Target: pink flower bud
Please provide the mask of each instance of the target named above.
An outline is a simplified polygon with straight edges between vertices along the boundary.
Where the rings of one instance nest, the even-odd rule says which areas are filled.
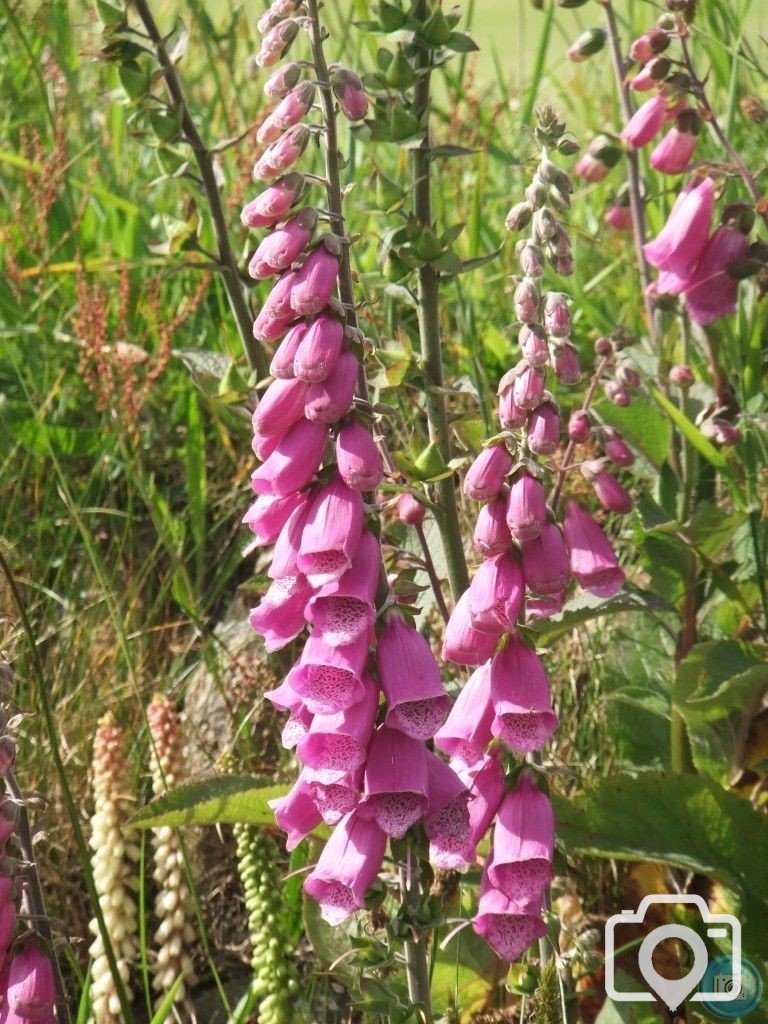
[[[636,91],[647,91],[659,85],[667,76],[671,68],[671,63],[667,58],[661,57],[656,57],[647,63],[645,67],[638,72],[629,83],[631,88]]]
[[[472,625],[469,607],[469,592],[465,591],[459,599],[451,615],[445,631],[442,658],[463,665],[479,665],[493,655],[501,630],[498,635],[477,630]]]
[[[570,577],[570,569],[563,537],[557,525],[551,523],[545,525],[539,536],[523,542],[521,546],[523,570],[527,587],[535,594],[547,596],[560,593],[567,587]]]
[[[288,268],[295,261],[311,239],[317,220],[317,212],[309,206],[299,212],[296,216],[285,222],[277,225],[273,231],[264,238],[252,257],[248,268],[250,276],[256,279],[263,279]]]
[[[362,818],[356,810],[338,824],[324,848],[313,870],[304,883],[304,891],[319,903],[323,919],[332,925],[336,925],[364,906],[365,894],[375,880],[380,869],[386,847],[387,837],[375,822]]]
[[[549,351],[546,340],[546,334],[539,324],[524,324],[519,331],[518,340],[525,360],[530,366],[539,368],[545,366],[549,360]]]
[[[52,965],[50,959],[40,949],[35,941],[31,940],[13,959],[10,965],[6,995],[9,1012],[26,1021],[52,1021],[55,1001],[55,989]]]
[[[536,538],[545,527],[547,521],[546,496],[543,484],[525,471],[520,471],[510,485],[506,521],[512,535],[518,543]]]
[[[337,69],[331,77],[332,87],[342,113],[351,121],[358,121],[364,118],[368,110],[368,102],[362,82],[357,75],[347,69]]]
[[[537,319],[540,300],[540,293],[535,281],[530,278],[524,278],[516,287],[513,297],[513,303],[516,317],[520,320],[526,322],[531,322]]]
[[[521,371],[514,381],[513,390],[513,401],[518,407],[529,410],[536,408],[541,403],[544,394],[545,376],[544,372],[540,369],[524,365]]]
[[[291,302],[294,312],[300,315],[313,315],[320,312],[328,303],[335,289],[339,266],[338,258],[321,243],[309,255],[297,273],[296,281],[291,293]]]
[[[551,360],[553,369],[557,378],[562,384],[570,386],[577,384],[581,379],[581,369],[577,352],[572,344],[567,343],[553,343],[551,353]]]
[[[631,208],[620,203],[616,202],[609,209],[605,215],[605,220],[614,230],[621,231],[630,231],[632,228],[632,217]]]
[[[265,13],[258,19],[256,24],[258,32],[263,35],[267,33],[279,22],[294,12],[298,4],[295,0],[274,0]]]
[[[284,20],[279,22],[263,36],[260,49],[255,58],[257,64],[262,68],[275,65],[280,60],[292,43],[298,32],[299,25],[297,21],[291,20]]]
[[[268,147],[256,163],[253,170],[253,178],[264,180],[284,174],[299,158],[308,144],[311,132],[304,124],[298,124],[286,132]]]
[[[695,109],[688,108],[677,116],[675,126],[670,129],[651,154],[650,163],[653,168],[663,173],[674,175],[682,173],[688,165],[695,149],[702,121]]]
[[[364,794],[358,813],[367,819],[373,819],[386,834],[394,838],[402,838],[410,827],[423,816],[427,808],[427,792],[428,786],[426,749],[423,742],[383,724],[376,730],[368,752],[364,781]]]
[[[501,426],[505,429],[511,430],[518,429],[524,425],[527,420],[528,410],[516,405],[514,398],[514,390],[513,386],[509,386],[500,394],[498,413]]]
[[[540,659],[517,635],[512,635],[505,647],[494,656],[491,666],[491,694],[495,712],[492,733],[514,750],[525,753],[541,748],[557,726],[557,718],[553,711],[547,677]]]
[[[650,40],[646,33],[638,38],[634,39],[629,48],[629,57],[633,62],[644,63],[651,59],[653,52]]]
[[[474,547],[486,558],[500,554],[507,550],[511,542],[511,534],[506,522],[508,495],[507,488],[503,488],[496,497],[486,504],[480,511],[477,518],[473,538]]]
[[[605,469],[603,463],[598,460],[590,460],[583,463],[581,467],[582,474],[592,485],[599,502],[606,510],[622,514],[628,514],[633,508],[632,497],[613,475]]]
[[[572,571],[578,582],[584,589],[600,597],[607,598],[615,596],[623,585],[625,577],[619,565],[614,551],[598,523],[575,501],[569,501],[567,505],[563,529]]]
[[[536,454],[542,456],[552,455],[558,448],[560,437],[560,418],[558,410],[552,402],[545,401],[531,412],[528,418],[526,434],[526,438],[529,449]]]
[[[341,354],[337,362],[325,380],[311,384],[307,393],[304,414],[307,419],[328,423],[335,423],[349,411],[352,405],[358,377],[359,362],[352,352],[345,350]]]
[[[583,32],[567,50],[567,54],[569,59],[574,62],[581,62],[600,51],[604,46],[607,38],[605,30],[598,28],[593,28]]]
[[[658,236],[644,246],[645,256],[651,264],[661,270],[670,272],[682,282],[687,282],[691,277],[707,241],[715,197],[715,184],[711,178],[707,177],[695,185],[689,185],[677,198],[664,226]]]
[[[264,84],[264,91],[267,96],[273,99],[281,99],[296,85],[301,77],[302,71],[301,65],[293,61],[280,67],[271,74]]]
[[[541,249],[529,240],[522,240],[516,247],[516,253],[521,269],[526,276],[532,278],[539,278],[543,273],[545,268],[544,261]],[[520,317],[520,319],[533,320],[535,316],[535,312],[532,317]]]
[[[601,429],[600,438],[605,454],[611,462],[618,466],[625,467],[632,465],[635,461],[635,456],[618,431],[609,427]]]
[[[485,560],[475,574],[469,588],[469,610],[472,627],[482,632],[488,632],[498,636],[500,632],[508,631],[514,627],[522,608],[525,585],[522,570],[517,560],[510,553],[504,553]]]
[[[294,360],[294,373],[297,378],[312,383],[324,380],[329,374],[340,357],[343,344],[343,326],[339,321],[327,315],[322,315],[311,321],[298,346]]]
[[[259,494],[269,494],[282,497],[300,489],[307,484],[319,467],[328,436],[328,428],[326,424],[311,422],[301,418],[280,441],[277,447],[251,477],[252,488]]]
[[[445,720],[451,707],[451,702],[444,689],[437,663],[427,640],[398,614],[390,614],[378,641],[376,655],[378,676],[387,704],[386,724],[415,739],[423,741],[432,738]]]
[[[580,157],[575,166],[574,170],[577,175],[592,183],[596,183],[602,181],[621,158],[621,150],[610,137],[603,135],[597,135],[590,143],[585,153]]]
[[[701,433],[707,438],[719,444],[727,446],[736,444],[740,442],[742,438],[740,429],[728,421],[718,417],[713,417],[704,420],[701,426]]]
[[[586,411],[578,410],[573,413],[569,419],[568,430],[569,440],[578,443],[584,443],[589,439],[591,427],[589,417]]]
[[[280,179],[268,187],[258,196],[244,207],[241,214],[241,220],[244,225],[251,228],[271,226],[287,213],[298,200],[305,189],[305,178],[297,172],[293,172]]]
[[[252,425],[255,432],[264,436],[282,435],[304,415],[304,406],[307,396],[308,386],[305,382],[296,380],[276,380],[268,387],[252,417]]]
[[[693,372],[689,366],[685,364],[671,366],[669,373],[669,381],[679,387],[684,388],[690,387],[694,383],[695,379]]]
[[[621,139],[629,146],[634,149],[642,148],[650,142],[659,132],[666,118],[667,110],[665,98],[660,94],[656,94],[640,106],[628,122],[621,134]]]
[[[631,404],[631,397],[627,389],[617,382],[612,380],[604,381],[603,388],[604,392],[607,398],[614,404],[621,407],[625,407]]]
[[[484,448],[474,460],[465,477],[463,489],[465,494],[474,500],[485,501],[494,497],[498,494],[512,465],[512,458],[504,444],[498,444]]]
[[[409,492],[405,492],[400,494],[397,500],[397,514],[400,521],[407,525],[417,525],[422,523],[426,516],[426,508]]]
[[[374,491],[383,478],[383,470],[381,456],[374,440],[369,430],[356,420],[350,420],[339,430],[336,442],[336,456],[338,471],[348,487],[361,492]]]
[[[288,92],[277,106],[258,129],[256,137],[258,142],[263,145],[276,141],[284,131],[298,124],[311,108],[314,98],[315,85],[310,82],[303,82]]]
[[[295,319],[296,315],[291,308],[291,293],[296,280],[296,272],[290,270],[283,273],[274,284],[263,305],[259,315],[264,315],[280,321],[289,318]]]
[[[287,333],[275,352],[270,365],[269,371],[271,376],[277,379],[290,379],[294,377],[294,362],[296,351],[308,328],[308,324],[303,321],[294,325]]]

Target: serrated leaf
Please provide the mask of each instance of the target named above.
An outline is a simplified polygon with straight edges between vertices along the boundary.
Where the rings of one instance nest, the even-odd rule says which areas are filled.
[[[647,614],[656,614],[661,611],[668,610],[667,604],[655,595],[634,590],[624,590],[613,598],[606,600],[586,592],[580,592],[569,601],[558,615],[549,619],[532,622],[528,627],[539,637],[548,642],[563,634],[571,631],[575,626],[592,619],[627,612],[643,612]]]
[[[221,775],[181,786],[152,801],[131,819],[131,826],[142,829],[166,826],[178,828],[183,826],[210,825],[219,823],[265,825],[274,824],[274,815],[268,804],[269,800],[285,796],[289,787],[282,785],[263,785],[253,777],[230,775]]]

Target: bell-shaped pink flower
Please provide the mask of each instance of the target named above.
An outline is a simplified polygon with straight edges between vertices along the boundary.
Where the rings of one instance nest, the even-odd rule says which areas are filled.
[[[305,625],[305,607],[312,593],[312,587],[303,576],[298,575],[274,580],[262,598],[260,604],[250,612],[249,620],[251,627],[264,637],[265,649],[270,653],[282,648],[299,634]]]
[[[683,292],[686,308],[693,321],[702,326],[710,324],[721,317],[735,312],[737,307],[738,280],[727,273],[727,265],[745,256],[748,245],[747,237],[742,231],[727,225],[717,228],[705,246],[695,271]]]
[[[335,290],[339,267],[338,257],[329,251],[325,245],[319,244],[309,255],[297,273],[297,279],[291,293],[291,304],[295,313],[302,316],[318,314],[327,304]]]
[[[268,576],[274,580],[299,575],[298,562],[298,554],[302,536],[310,505],[308,493],[301,493],[297,504],[287,519],[276,540],[272,555],[272,559],[267,571]]]
[[[342,350],[344,329],[339,321],[329,315],[322,315],[311,321],[297,349],[294,361],[294,373],[297,378],[313,383],[326,379],[340,357]]]
[[[497,634],[479,631],[472,626],[469,604],[469,591],[465,591],[459,599],[446,626],[442,651],[442,659],[465,665],[478,665],[489,659],[495,650],[501,631]]]
[[[308,421],[302,417],[281,439],[277,447],[262,465],[252,474],[251,483],[257,494],[267,494],[285,496],[304,487],[311,479],[320,464],[328,437],[329,429],[326,424]]]
[[[309,141],[311,132],[304,124],[298,124],[286,132],[268,147],[256,163],[253,169],[253,178],[264,180],[282,175],[300,158]]]
[[[686,188],[677,198],[664,226],[658,236],[644,246],[645,257],[655,267],[679,279],[682,286],[690,279],[707,241],[715,196],[715,183],[710,177],[706,177],[697,184]]]
[[[332,87],[342,113],[351,121],[358,121],[364,118],[368,110],[368,102],[362,81],[357,75],[347,69],[339,68],[332,74],[331,81]]]
[[[666,174],[675,175],[683,173],[690,161],[696,146],[701,124],[701,119],[695,110],[689,109],[683,111],[676,119],[675,124],[657,145],[650,156],[650,164],[656,170]]]
[[[301,321],[292,326],[281,342],[274,354],[269,369],[270,375],[276,379],[290,379],[294,377],[294,359],[299,346],[309,326],[306,322]]]
[[[501,554],[507,550],[511,543],[511,535],[506,519],[508,496],[507,488],[503,488],[496,497],[482,507],[477,518],[473,536],[474,547],[486,558]]]
[[[360,493],[349,489],[339,476],[335,475],[331,481],[319,490],[313,499],[302,535],[297,566],[314,587],[320,587],[341,577],[350,566],[361,539],[363,523],[363,503]]]
[[[475,863],[477,847],[481,840],[485,837],[506,793],[504,771],[497,751],[485,755],[470,767],[466,766],[459,762],[451,762],[460,778],[469,788],[470,796],[467,806],[469,817],[469,833],[467,841],[463,848],[456,851],[452,862],[445,856],[443,866],[447,869],[460,869]]]
[[[320,904],[322,917],[332,925],[337,925],[351,914],[364,906],[365,894],[375,880],[380,870],[388,838],[375,822],[362,818],[358,812],[353,812],[338,824],[324,848],[313,870],[304,883],[304,891]]]
[[[510,485],[506,517],[507,524],[513,538],[519,542],[533,539],[540,534],[547,522],[546,493],[543,484],[526,471],[521,471],[515,476]]]
[[[567,587],[570,577],[570,567],[564,541],[558,525],[550,523],[546,525],[539,536],[522,542],[522,562],[526,585],[533,593],[546,596],[560,593]]]
[[[361,492],[374,491],[383,478],[383,469],[381,456],[370,430],[356,420],[351,419],[338,430],[336,442],[336,453],[337,467],[340,475],[348,487]]]
[[[623,586],[625,575],[620,567],[615,553],[599,524],[574,500],[567,502],[563,528],[572,571],[580,585],[586,590],[600,597],[607,598],[613,597]]]
[[[247,227],[254,228],[271,226],[285,216],[302,195],[306,186],[304,176],[297,172],[292,172],[272,184],[244,207],[241,214],[241,221]]]
[[[544,396],[545,375],[542,369],[525,365],[516,377],[513,387],[513,401],[521,409],[531,410],[537,407],[541,402]]]
[[[344,350],[329,374],[324,380],[310,385],[304,410],[304,414],[307,419],[328,423],[335,423],[349,411],[352,405],[358,378],[359,363],[355,355],[350,350]]]
[[[516,558],[507,552],[488,559],[480,566],[472,580],[469,590],[469,610],[473,628],[485,632],[489,632],[498,637],[499,633],[513,628],[522,608],[525,586],[522,570]]]
[[[376,615],[375,598],[381,566],[381,551],[378,539],[370,531],[364,530],[350,567],[339,580],[335,580],[322,587],[308,603],[306,609],[307,620],[313,625],[314,631],[332,646],[342,646],[356,642],[362,638],[370,639]]]
[[[424,823],[425,831],[430,842],[429,849],[430,862],[445,870],[466,847],[470,837],[471,826],[468,804],[470,793],[468,788],[453,768],[429,750],[427,756],[428,782],[428,803]]]
[[[278,139],[282,132],[298,124],[309,111],[313,103],[315,87],[313,83],[306,81],[299,84],[289,91],[271,113],[266,118],[257,131],[256,139],[262,145],[273,142]]]
[[[311,634],[306,642],[299,661],[289,673],[286,681],[300,696],[312,714],[334,714],[350,707],[362,699],[365,691],[361,675],[368,655],[368,640],[364,637],[354,643],[340,647],[331,646],[320,637]]]
[[[263,545],[274,543],[291,514],[303,500],[303,495],[291,493],[282,498],[271,495],[262,495],[250,507],[243,520],[255,536],[258,544]]]
[[[621,138],[630,148],[639,149],[648,144],[659,132],[666,118],[667,110],[665,98],[661,94],[657,93],[640,106],[627,123],[621,134]]]
[[[309,386],[302,380],[274,380],[265,391],[252,417],[252,424],[254,432],[263,436],[283,435],[303,416]]]
[[[362,766],[350,772],[322,770],[318,771],[305,767],[302,772],[308,783],[310,791],[324,823],[330,826],[335,826],[348,814],[356,809],[360,801],[360,789],[362,778]]]
[[[305,207],[289,220],[279,224],[263,239],[250,260],[248,269],[251,277],[258,280],[267,278],[287,269],[297,259],[312,237],[317,220],[317,213],[312,207]]]
[[[512,458],[504,444],[496,444],[484,448],[473,461],[465,477],[463,488],[466,495],[475,500],[484,501],[494,498],[502,488],[506,476],[512,465]]]
[[[552,708],[547,677],[540,659],[519,637],[512,637],[503,649],[494,656],[491,666],[491,693],[495,711],[492,733],[514,750],[526,753],[541,748],[557,726],[557,718]]]
[[[471,767],[481,760],[492,737],[491,729],[495,714],[491,694],[491,662],[487,662],[477,668],[460,691],[445,722],[435,734],[435,746],[452,758]]]
[[[539,900],[551,880],[554,845],[554,817],[550,800],[538,787],[530,770],[524,769],[514,790],[506,796],[499,810],[494,830],[491,855],[487,865],[488,878],[493,887],[501,890],[509,898],[521,905]]]
[[[541,899],[536,903],[521,906],[508,898],[499,890],[492,887],[485,872],[482,880],[477,913],[472,923],[473,930],[488,943],[502,960],[509,962],[516,961],[532,943],[546,934],[546,927],[541,916]]]
[[[437,663],[427,640],[400,615],[393,613],[389,617],[377,643],[376,656],[378,675],[388,706],[386,724],[416,739],[423,740],[431,738],[446,719],[451,703],[444,689]]]
[[[556,406],[551,401],[544,401],[530,413],[527,422],[526,439],[529,449],[537,455],[546,456],[553,454],[559,445],[560,431],[560,417]]]
[[[379,698],[378,688],[370,677],[363,677],[363,695],[360,701],[345,710],[332,715],[315,715],[308,730],[297,746],[297,754],[302,763],[317,771],[351,772],[365,763],[367,747],[372,737]]]
[[[54,1020],[55,988],[52,964],[50,958],[42,952],[35,940],[29,940],[21,952],[17,953],[11,960],[5,997],[10,1018],[14,1015],[18,1020],[26,1022],[46,1022]]]
[[[287,751],[295,748],[308,731],[314,716],[305,707],[303,703],[299,703],[296,707],[290,710],[289,717],[285,722],[281,731],[281,744]]]
[[[424,743],[386,725],[382,725],[375,732],[368,753],[364,779],[364,795],[359,807],[360,816],[373,819],[385,833],[394,838],[402,838],[410,827],[423,816],[428,804],[428,785],[427,752]]]
[[[274,812],[277,826],[287,833],[286,848],[290,852],[319,825],[322,819],[312,797],[309,785],[305,778],[300,777],[286,796],[270,800],[269,805]]]
[[[582,464],[581,469],[582,475],[591,483],[600,504],[607,510],[622,514],[628,514],[633,508],[633,498],[614,475],[606,470],[604,463],[599,460],[588,460]]]

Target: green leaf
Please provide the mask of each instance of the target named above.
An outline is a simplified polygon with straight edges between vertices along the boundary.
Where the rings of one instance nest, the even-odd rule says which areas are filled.
[[[37,455],[48,455],[52,452],[58,457],[89,457],[97,455],[102,449],[104,442],[102,433],[94,429],[78,428],[45,423],[30,419],[13,421],[10,417],[2,420],[11,435],[27,450]]]
[[[452,32],[445,44],[445,47],[455,52],[466,53],[477,52],[481,48],[467,35],[462,33]]]
[[[642,453],[654,467],[660,468],[666,460],[669,452],[672,434],[671,423],[650,403],[638,401],[624,407],[618,406],[603,398],[593,406],[602,421],[620,431],[630,445]]]
[[[658,389],[651,389],[651,393],[657,402],[661,406],[691,445],[714,467],[719,470],[724,471],[728,469],[727,461],[723,453],[714,446],[709,440],[705,438],[693,422]]]
[[[287,789],[284,785],[261,785],[256,778],[233,775],[222,775],[181,786],[152,801],[132,818],[131,823],[135,828],[180,827],[190,825],[206,825],[224,823],[239,823],[259,825],[270,825],[274,823],[274,815],[267,801],[286,795]]]
[[[720,718],[735,709],[742,709],[768,686],[768,646],[728,640],[699,643],[693,646],[688,654],[678,667],[673,696],[674,702],[686,719],[704,721]]]
[[[549,619],[532,622],[529,627],[538,637],[549,642],[559,636],[569,632],[577,625],[593,619],[631,611],[653,614],[667,609],[667,605],[654,595],[638,591],[625,590],[619,593],[616,597],[606,600],[586,592],[579,593],[567,603],[560,614]]]
[[[661,1024],[662,1017],[654,1008],[652,1004],[642,1001],[615,1002],[607,997],[596,1019],[595,1024]],[[636,979],[622,971],[616,971],[616,984],[618,992],[647,992],[647,988],[639,983]]]
[[[441,144],[430,148],[429,153],[430,159],[441,158],[461,157],[471,155],[477,152],[477,149],[472,149],[455,144]]]
[[[560,840],[567,852],[627,860],[643,860],[673,865],[711,877],[742,895],[742,924],[745,949],[768,953],[768,818],[740,797],[726,791],[714,781],[703,776],[648,773],[637,776],[621,775],[606,778],[590,791],[574,796],[553,798]]]
[[[694,547],[709,559],[715,558],[733,539],[747,519],[746,513],[735,511],[728,512],[708,502],[699,502],[689,521],[683,527],[681,531]]]
[[[203,579],[206,532],[206,488],[205,435],[197,392],[191,389],[188,396],[187,423],[187,431],[185,449],[187,504],[187,514],[195,551],[198,573],[198,583],[202,585]]]
[[[162,1024],[174,1014],[173,1007],[184,979],[182,974],[179,974],[160,1002],[151,1020],[150,1024]]]
[[[148,70],[144,69],[137,63],[131,62],[118,65],[118,73],[121,84],[129,98],[136,101],[148,92],[150,85],[150,75]]]

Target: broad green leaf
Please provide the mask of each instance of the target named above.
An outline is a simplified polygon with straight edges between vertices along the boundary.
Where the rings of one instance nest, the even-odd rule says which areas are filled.
[[[222,775],[181,786],[152,801],[134,816],[130,823],[137,828],[177,827],[229,823],[239,823],[259,825],[270,825],[274,823],[274,815],[267,801],[286,795],[287,787],[282,785],[262,785],[253,777],[230,775]]]
[[[673,694],[675,704],[686,718],[704,721],[720,718],[735,709],[743,709],[751,699],[768,687],[768,649],[765,645],[734,641],[715,641],[696,644],[679,666]]]
[[[745,949],[755,952],[768,953],[768,818],[745,801],[704,776],[651,773],[636,776],[622,775],[606,778],[588,792],[574,796],[553,798],[559,837],[567,852],[621,859],[660,862],[704,874],[737,891],[742,897],[742,920]]]
[[[651,614],[669,609],[666,603],[654,595],[636,590],[624,590],[613,598],[606,600],[586,592],[579,593],[566,604],[560,614],[549,619],[535,621],[528,626],[537,636],[549,642],[559,636],[571,631],[574,627],[584,622],[597,618],[614,615],[624,612],[643,612]]]
[[[659,468],[668,458],[672,434],[671,425],[656,407],[647,402],[637,401],[628,406],[620,407],[604,399],[595,404],[595,411],[606,424],[615,428],[624,436],[630,445],[642,453],[654,467]]]
[[[595,1024],[661,1024],[662,1018],[651,1003],[638,1001],[617,1002],[607,997],[596,1019]],[[648,990],[634,978],[622,971],[616,971],[616,984],[618,992],[644,992]]]
[[[691,445],[713,466],[719,470],[724,471],[728,469],[726,457],[704,436],[693,422],[658,389],[651,389],[651,393],[657,402],[661,406]]]
[[[693,514],[681,531],[694,547],[708,558],[715,559],[733,539],[746,520],[746,514],[739,511],[727,511],[709,502],[703,501],[698,504]]]

